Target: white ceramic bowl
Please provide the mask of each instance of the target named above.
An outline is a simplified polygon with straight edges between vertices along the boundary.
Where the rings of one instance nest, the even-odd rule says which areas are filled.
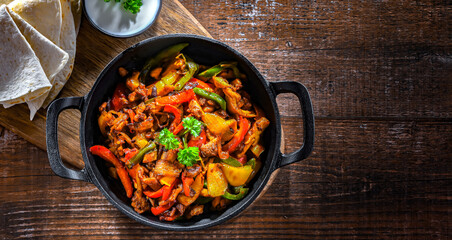
[[[90,23],[97,29],[105,34],[115,37],[130,37],[138,35],[142,33],[154,23],[160,11],[162,3],[162,0],[142,0],[143,5],[141,7],[138,13],[134,14],[123,8],[123,0],[121,2],[117,2],[114,0],[110,0],[110,2],[106,2],[103,0],[84,0],[83,8],[86,16]]]

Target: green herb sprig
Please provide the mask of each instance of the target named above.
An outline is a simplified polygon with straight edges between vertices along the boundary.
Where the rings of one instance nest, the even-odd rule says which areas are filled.
[[[176,149],[178,148],[180,143],[171,131],[170,131],[166,128],[165,128],[160,132],[159,137],[159,143],[163,145],[164,145],[167,150]]]
[[[188,147],[187,145],[186,138],[182,138],[183,142],[183,149],[179,150],[177,154],[177,158],[180,163],[189,166],[193,166],[200,158],[199,151],[199,147]],[[164,146],[168,150],[176,149],[179,148],[180,142],[174,135],[173,133],[166,128],[164,128],[160,133],[158,139],[159,143]],[[185,133],[189,132],[195,136],[199,136],[201,129],[202,123],[192,117],[188,118],[184,118],[183,125],[186,130]]]
[[[201,126],[202,128],[203,123],[193,117],[187,117],[182,120],[183,124],[183,126],[185,130],[184,134],[188,133],[189,131],[194,137],[198,137],[201,131]]]
[[[193,166],[193,164],[195,164],[200,157],[199,156],[199,148],[197,147],[190,147],[182,149],[177,153],[178,157],[177,158],[180,163],[185,165],[188,166]]]
[[[141,7],[143,4],[141,0],[123,0],[122,4],[124,8],[125,9],[134,14],[138,13],[139,12]],[[110,2],[110,0],[104,0],[104,2]],[[119,2],[122,0],[115,0],[115,2]]]

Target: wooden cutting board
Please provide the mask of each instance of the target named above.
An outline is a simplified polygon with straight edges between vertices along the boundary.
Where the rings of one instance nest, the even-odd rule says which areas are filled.
[[[125,39],[114,38],[103,34],[92,27],[86,19],[82,19],[82,22],[77,40],[77,50],[74,69],[70,79],[58,97],[81,96],[85,95],[89,92],[97,77],[105,66],[119,53],[134,44],[147,38],[165,34],[178,33],[189,33],[211,37],[204,27],[193,17],[183,5],[176,0],[163,0],[162,7],[159,17],[152,27],[142,34],[138,36]],[[7,109],[0,107],[0,124],[6,128],[14,132],[41,149],[46,150],[46,138],[45,134],[46,116],[46,110],[42,109],[37,113],[33,121],[29,121],[29,111],[25,104],[21,104]],[[76,110],[66,110],[60,115],[59,122],[59,141],[60,153],[64,161],[78,168],[83,168],[84,164],[82,158],[79,143],[79,129],[80,113]]]

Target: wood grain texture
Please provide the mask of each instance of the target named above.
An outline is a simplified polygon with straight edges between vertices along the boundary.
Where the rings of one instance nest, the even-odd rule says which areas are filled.
[[[251,60],[269,81],[291,80],[301,82],[307,86],[313,99],[315,115],[321,117],[364,117],[425,118],[442,117],[452,119],[452,65],[451,16],[452,6],[449,1],[299,1],[274,0],[266,1],[221,0],[217,1],[197,0],[182,0],[182,2],[211,33],[213,37],[226,43],[237,49]],[[284,116],[301,116],[296,104],[285,96],[281,104],[281,111]]]
[[[183,4],[213,37],[237,49],[250,59],[269,81],[289,80],[301,82],[310,90],[316,118],[316,140],[313,154],[306,160],[282,168],[267,192],[240,216],[220,226],[197,232],[166,232],[143,226],[124,216],[109,203],[94,186],[87,183],[59,178],[51,172],[45,152],[6,129],[0,130],[0,214],[0,237],[5,239],[18,238],[47,238],[128,239],[148,238],[167,239],[229,239],[233,238],[266,239],[452,239],[452,227],[450,213],[452,209],[452,40],[452,5],[450,1],[425,0],[419,1],[359,1],[217,0],[180,0]],[[96,67],[106,65],[105,57],[123,50],[116,47],[118,41],[137,42],[133,39],[105,39],[108,46],[107,53],[96,53],[96,46],[79,43],[79,50],[72,80],[84,82],[97,77]],[[277,100],[281,114],[286,143],[285,152],[290,153],[302,145],[301,111],[297,100],[292,94],[281,94]],[[96,44],[93,30],[84,20],[79,40]],[[77,131],[79,115],[74,111],[61,116],[74,123],[71,132]],[[83,95],[83,92],[64,92],[62,96]],[[177,23],[177,19],[159,22],[171,26]],[[165,4],[174,4],[165,11],[171,11],[178,3],[164,0]],[[152,29],[145,34],[153,35]]]

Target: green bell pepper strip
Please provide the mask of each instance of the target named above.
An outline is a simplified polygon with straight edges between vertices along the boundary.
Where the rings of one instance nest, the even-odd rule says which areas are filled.
[[[145,147],[141,149],[140,150],[137,154],[128,161],[127,166],[129,169],[133,167],[135,165],[141,162],[145,154],[155,149],[156,148],[156,144],[153,142],[151,142]]]
[[[230,157],[226,159],[221,159],[222,162],[231,166],[236,167],[242,167],[242,165],[239,161],[232,157]]]
[[[219,65],[216,65],[204,71],[197,75],[200,77],[207,79],[209,79],[214,76],[221,72],[224,68]]]
[[[183,49],[189,45],[188,43],[180,43],[167,48],[160,52],[156,55],[148,60],[144,66],[141,72],[139,77],[141,82],[145,82],[149,76],[149,74],[150,70],[158,65],[163,59],[175,56]]]
[[[236,194],[240,193],[240,191],[243,187],[244,186],[241,186],[237,187],[232,187],[233,193]]]
[[[212,67],[198,74],[198,76],[206,79],[210,79],[211,77],[215,76],[221,72],[223,70],[227,68],[232,68],[237,78],[237,73],[240,75],[236,66],[237,64],[237,62],[220,62],[219,64]]]
[[[207,91],[203,89],[195,87],[193,90],[195,93],[196,94],[207,99],[209,99],[218,103],[223,110],[226,110],[226,102],[222,97],[215,93]]]
[[[256,160],[257,159],[253,158],[249,160],[248,160],[245,165],[249,165],[252,167],[253,171],[256,165]]]
[[[230,193],[226,191],[224,195],[222,195],[223,198],[231,200],[239,200],[243,199],[248,192],[250,190],[247,188],[241,188],[239,193],[235,195]]]
[[[233,71],[236,77],[236,78],[240,78],[240,72],[238,68],[237,67],[237,62],[221,62],[220,65],[221,66],[225,68],[231,68]]]
[[[188,70],[188,72],[177,82],[175,86],[175,90],[180,91],[185,85],[194,75],[198,69],[199,65],[193,62],[187,62]]]

